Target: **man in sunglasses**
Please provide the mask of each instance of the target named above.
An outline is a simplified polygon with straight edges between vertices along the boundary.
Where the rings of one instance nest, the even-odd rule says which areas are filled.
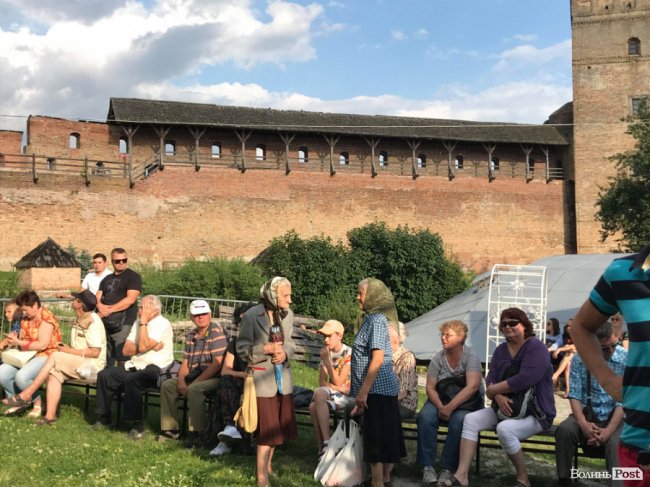
[[[137,318],[137,300],[141,292],[141,276],[136,272],[128,268],[128,257],[126,251],[122,248],[114,248],[111,252],[111,259],[114,272],[103,279],[96,294],[98,314],[102,318],[106,331],[108,350],[108,367],[113,366],[116,360],[120,365],[129,359],[123,353],[123,347],[133,324]]]
[[[618,467],[618,446],[623,423],[623,411],[622,404],[616,401],[606,392],[589,372],[579,354],[575,354],[571,363],[571,386],[568,395],[572,414],[560,424],[556,432],[556,466],[560,486],[571,486],[571,470],[575,448],[580,444],[584,450],[591,454],[605,456],[607,472],[611,472],[613,467]],[[623,375],[628,352],[618,344],[618,337],[608,320],[595,333],[600,344],[602,356],[613,373],[619,376]],[[622,485],[621,481],[612,481],[610,485]]]

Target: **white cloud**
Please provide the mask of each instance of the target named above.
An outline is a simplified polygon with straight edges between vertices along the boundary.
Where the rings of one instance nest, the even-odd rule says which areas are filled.
[[[422,28],[416,31],[414,35],[415,35],[416,38],[422,39],[427,37],[428,36],[428,32],[426,29]]]
[[[499,56],[499,60],[492,68],[497,71],[511,68],[518,68],[524,66],[548,64],[553,61],[560,60],[570,63],[571,59],[571,39],[566,40],[545,48],[538,48],[529,44],[521,45],[511,49],[503,51]]]
[[[406,40],[406,35],[400,30],[391,30],[390,34],[391,34],[392,39],[393,39],[400,42]]]
[[[524,42],[532,42],[537,40],[539,35],[535,34],[514,34],[512,37],[516,40]]]

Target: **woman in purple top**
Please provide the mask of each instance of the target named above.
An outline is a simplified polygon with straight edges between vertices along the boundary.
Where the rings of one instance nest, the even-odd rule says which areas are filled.
[[[497,435],[500,443],[515,468],[516,474],[516,487],[530,487],[528,476],[520,441],[549,428],[556,414],[553,395],[552,368],[547,348],[534,334],[533,327],[525,312],[517,308],[509,308],[502,311],[500,319],[500,329],[506,341],[497,347],[490,362],[489,371],[486,381],[486,394],[495,404],[495,408],[486,408],[466,415],[464,420],[458,469],[454,475],[442,485],[468,485],[468,476],[470,465],[476,451],[479,432],[496,426]],[[530,389],[534,389],[537,405],[535,413],[519,419],[508,419],[500,420],[495,409],[499,409],[506,416],[512,416],[512,403],[511,394]],[[519,371],[505,379],[506,369]]]

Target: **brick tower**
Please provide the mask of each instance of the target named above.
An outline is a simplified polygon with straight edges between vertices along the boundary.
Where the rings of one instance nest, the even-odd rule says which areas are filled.
[[[650,96],[650,0],[571,0],[572,37],[573,41],[573,74],[575,190],[577,239],[577,249],[579,253],[591,253],[609,251],[614,245],[613,241],[600,242],[600,225],[594,220],[595,204],[600,187],[605,185],[609,177],[615,174],[615,164],[608,159],[613,154],[630,149],[633,145],[633,139],[625,133],[628,124],[621,120],[634,113],[641,98]]]

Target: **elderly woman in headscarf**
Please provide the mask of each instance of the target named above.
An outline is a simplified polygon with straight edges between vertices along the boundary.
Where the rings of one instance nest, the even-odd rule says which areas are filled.
[[[293,325],[293,314],[289,307],[291,303],[291,282],[283,277],[274,277],[263,285],[260,291],[260,303],[249,310],[243,316],[236,344],[237,354],[252,367],[257,398],[258,426],[255,435],[257,446],[257,486],[262,487],[269,486],[269,474],[272,474],[272,460],[275,447],[297,437],[297,429],[292,398],[292,379],[289,359],[293,356],[295,345],[291,337]]]
[[[364,461],[371,464],[372,482],[373,487],[383,487],[384,482],[389,482],[393,466],[406,454],[402,429],[398,399],[400,385],[397,377],[393,370],[389,328],[389,323],[399,323],[393,295],[386,285],[380,280],[369,278],[359,282],[357,300],[363,313],[362,324],[353,342],[352,363],[351,395],[355,397],[355,408],[351,414],[363,413],[364,417],[363,440],[364,444]]]

